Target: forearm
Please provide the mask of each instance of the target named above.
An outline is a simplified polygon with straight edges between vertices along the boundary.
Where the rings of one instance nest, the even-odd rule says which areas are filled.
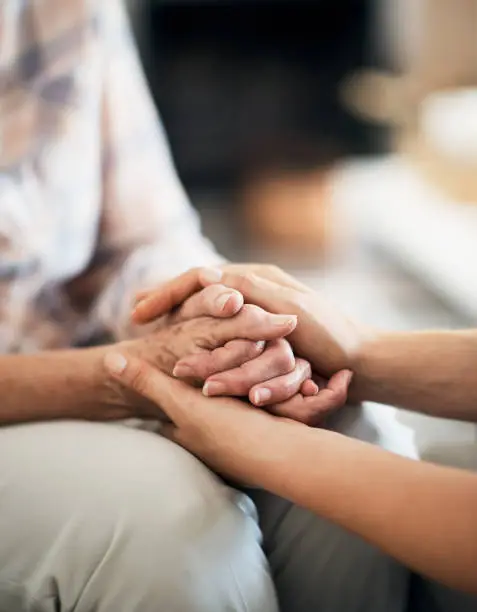
[[[29,355],[6,355],[0,357],[0,425],[20,422],[59,419],[74,419],[105,420],[126,418],[133,415],[106,375],[102,363],[107,347],[45,352]]]
[[[255,484],[270,490],[299,504],[357,534],[416,571],[456,588],[477,593],[477,476],[466,472],[417,462],[397,456],[380,449],[326,430],[316,430],[280,422],[254,447],[248,445],[247,464],[241,468],[241,477],[247,479],[253,474]]]
[[[442,417],[473,421],[477,421],[477,330],[463,331],[398,333],[380,334],[363,343],[352,359],[352,365],[355,375],[350,391],[350,399],[358,401],[372,401],[390,404]]]

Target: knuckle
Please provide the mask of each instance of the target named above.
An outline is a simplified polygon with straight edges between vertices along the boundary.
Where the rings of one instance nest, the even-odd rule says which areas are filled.
[[[212,285],[200,290],[196,295],[196,299],[200,306],[209,306],[209,304],[213,304],[213,301],[219,292],[217,286]],[[190,298],[191,300],[194,298]]]
[[[245,353],[245,357],[249,360],[253,359],[259,356],[263,352],[264,346],[263,342],[259,342],[247,341],[244,352]]]
[[[242,312],[245,320],[249,322],[258,322],[262,321],[264,317],[265,311],[259,307],[255,305],[251,304],[245,304],[242,308]]]
[[[188,362],[188,366],[190,369],[190,377],[197,377],[201,379],[205,378],[208,374],[214,367],[214,360],[209,351],[204,351],[194,355]]]
[[[297,385],[295,381],[291,380],[285,379],[278,384],[276,391],[281,394],[289,398],[290,398],[296,393],[297,389]]]
[[[271,278],[275,278],[280,275],[281,271],[279,267],[275,265],[271,264],[268,264],[264,266],[264,272],[267,276]]]
[[[256,307],[254,305],[250,304],[245,304],[242,309],[242,311],[241,311],[244,317],[248,317],[251,316],[254,311],[254,310]]]
[[[293,371],[296,364],[294,355],[292,350],[289,344],[285,342],[280,343],[279,349],[276,351],[275,362],[276,367],[283,373],[289,373]]]
[[[239,280],[238,289],[239,291],[245,293],[249,292],[255,288],[257,281],[257,276],[253,271],[248,271],[239,276]]]
[[[133,389],[142,394],[146,391],[148,379],[147,372],[147,366],[142,363],[134,363],[130,368],[128,379],[130,384]]]
[[[214,298],[220,295],[224,292],[230,292],[231,290],[221,284],[214,284],[202,289],[202,294],[208,297]]]
[[[189,268],[188,272],[189,274],[197,276],[200,272],[202,268],[197,266],[196,266]]]
[[[312,371],[310,363],[308,361],[301,359],[297,359],[296,361],[296,365],[300,367],[302,375],[303,380],[309,379],[312,375]]]
[[[225,377],[221,380],[226,390],[225,395],[239,397],[247,395],[248,391],[248,387],[245,380],[242,378],[235,378],[237,377],[229,378]]]

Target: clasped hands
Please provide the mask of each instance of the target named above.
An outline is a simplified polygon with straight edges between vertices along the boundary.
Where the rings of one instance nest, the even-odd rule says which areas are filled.
[[[307,317],[301,298],[310,296],[307,288],[273,266],[228,266],[221,269],[194,269],[152,291],[139,294],[132,320],[141,325],[153,322],[154,330],[149,330],[142,338],[124,343],[121,350],[142,361],[202,389],[203,395],[241,397],[273,414],[315,426],[322,425],[327,415],[345,403],[351,376],[351,371],[332,365],[332,354],[324,368],[320,363],[311,363],[306,351],[307,329],[299,320]],[[267,288],[266,282],[273,283],[273,290],[264,298],[253,293]],[[149,404],[149,416],[154,416],[158,406]],[[284,290],[277,294],[280,287]]]

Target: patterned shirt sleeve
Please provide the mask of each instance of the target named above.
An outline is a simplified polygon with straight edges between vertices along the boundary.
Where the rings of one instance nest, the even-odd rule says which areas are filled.
[[[99,274],[103,280],[91,310],[94,325],[120,339],[132,334],[129,316],[134,296],[139,289],[153,286],[195,265],[217,264],[223,260],[201,233],[198,217],[191,207],[175,171],[162,127],[149,94],[127,19],[121,4],[110,0],[104,3],[98,24],[101,44],[103,49],[102,108],[102,140],[103,186],[102,201],[103,211],[93,264],[80,281],[88,284],[88,278]]]

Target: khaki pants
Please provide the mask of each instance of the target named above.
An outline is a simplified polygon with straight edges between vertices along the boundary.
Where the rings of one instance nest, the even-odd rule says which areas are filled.
[[[0,612],[248,612],[277,612],[275,592],[264,555],[253,504],[247,496],[226,486],[190,454],[153,433],[129,428],[122,425],[80,422],[56,422],[0,428]],[[408,608],[411,576],[405,568],[356,537],[301,508],[265,492],[256,490],[249,492],[258,508],[265,546],[282,612],[404,612],[410,610],[461,612],[476,609],[475,602],[423,581],[412,580],[412,607]]]
[[[277,610],[272,582],[260,544],[260,533],[254,515],[253,504],[242,494],[227,487],[198,461],[183,450],[155,434],[122,426],[81,422],[59,422],[0,428],[0,612],[54,612],[58,611],[93,612],[273,612]]]

